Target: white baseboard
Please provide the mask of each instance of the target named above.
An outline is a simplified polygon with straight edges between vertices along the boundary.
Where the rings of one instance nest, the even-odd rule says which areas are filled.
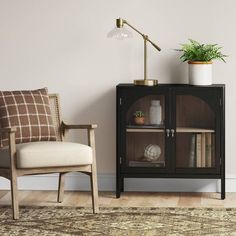
[[[204,179],[170,179],[130,178],[125,180],[125,191],[139,191],[162,192],[220,192],[220,180]],[[58,182],[58,174],[51,174],[47,175],[26,176],[18,178],[18,188],[21,190],[56,190]],[[90,181],[88,176],[81,174],[75,173],[71,173],[66,176],[65,190],[78,190],[85,191],[90,190]],[[115,191],[115,175],[109,174],[99,174],[98,177],[98,186],[100,191]],[[226,176],[226,192],[236,192],[236,176]],[[8,180],[4,178],[0,177],[0,190],[6,190],[10,189],[10,184]]]

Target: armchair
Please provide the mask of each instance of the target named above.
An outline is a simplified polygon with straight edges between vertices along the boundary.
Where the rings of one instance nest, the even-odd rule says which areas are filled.
[[[0,128],[0,134],[4,133],[8,133],[9,146],[0,149],[0,176],[4,177],[10,180],[11,186],[11,191],[13,214],[13,219],[19,219],[19,212],[17,186],[17,177],[28,175],[52,173],[59,173],[58,191],[57,202],[63,202],[65,177],[66,173],[74,171],[81,172],[90,176],[91,184],[93,213],[99,213],[98,202],[98,196],[97,179],[96,164],[95,141],[95,129],[98,126],[94,124],[82,125],[69,125],[61,121],[59,102],[58,95],[54,94],[49,95],[50,105],[53,121],[56,131],[56,141],[48,141],[24,143],[20,144],[15,144],[15,136],[16,128]],[[88,136],[88,145],[85,145],[77,143],[65,142],[65,136],[70,129],[86,129]]]

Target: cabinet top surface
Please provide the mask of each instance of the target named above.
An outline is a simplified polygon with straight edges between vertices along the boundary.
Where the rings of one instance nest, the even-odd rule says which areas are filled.
[[[117,85],[117,87],[121,87],[128,88],[126,87],[135,88],[152,88],[165,87],[182,88],[213,88],[218,87],[222,88],[223,87],[224,89],[225,85],[226,84],[215,84],[204,86],[198,86],[186,84],[171,84],[159,83],[158,85],[152,86],[145,86],[135,85],[132,83],[121,83]]]

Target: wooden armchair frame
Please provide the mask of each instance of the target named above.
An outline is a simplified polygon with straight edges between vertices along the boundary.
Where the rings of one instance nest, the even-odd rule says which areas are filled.
[[[16,128],[0,128],[0,133],[7,133],[9,140],[9,148],[10,168],[0,168],[0,176],[4,177],[10,180],[11,186],[11,193],[13,213],[13,219],[19,219],[19,206],[18,202],[17,181],[17,177],[22,176],[29,175],[42,174],[55,173],[59,173],[58,194],[57,199],[58,203],[63,201],[64,192],[65,174],[69,172],[81,172],[90,176],[92,196],[92,201],[93,213],[99,213],[98,202],[98,197],[97,176],[96,163],[95,140],[95,128],[97,128],[97,124],[75,125],[69,125],[64,123],[60,118],[59,99],[57,94],[49,94],[51,108],[54,122],[56,125],[57,140],[63,142],[68,131],[72,129],[86,129],[88,136],[88,145],[92,147],[93,153],[93,159],[92,164],[86,165],[62,167],[55,167],[33,168],[21,169],[17,168],[16,161],[16,151],[15,136]]]

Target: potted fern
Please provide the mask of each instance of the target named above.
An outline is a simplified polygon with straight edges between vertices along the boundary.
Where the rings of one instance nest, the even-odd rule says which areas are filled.
[[[195,40],[189,39],[190,43],[182,44],[182,48],[181,49],[177,49],[177,51],[181,51],[183,53],[180,58],[183,62],[188,61],[189,67],[189,84],[196,85],[211,85],[212,83],[212,60],[219,59],[225,62],[225,57],[228,57],[227,56],[221,53],[221,47],[220,47],[216,44],[201,44]]]

